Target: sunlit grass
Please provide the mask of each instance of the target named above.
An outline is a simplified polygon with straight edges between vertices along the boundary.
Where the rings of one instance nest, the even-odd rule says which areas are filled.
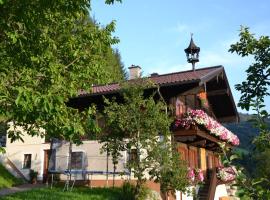
[[[48,188],[46,188],[34,189],[30,191],[22,192],[0,198],[2,200],[118,200],[122,199],[121,196],[121,189],[119,188],[95,188],[91,189],[86,187],[81,187],[75,188],[71,191],[63,191],[63,187],[56,187],[52,189]]]

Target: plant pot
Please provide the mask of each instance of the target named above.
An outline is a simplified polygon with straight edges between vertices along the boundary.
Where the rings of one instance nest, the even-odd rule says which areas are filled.
[[[31,184],[37,184],[37,178],[33,178],[32,180],[31,178],[31,182],[30,180]]]

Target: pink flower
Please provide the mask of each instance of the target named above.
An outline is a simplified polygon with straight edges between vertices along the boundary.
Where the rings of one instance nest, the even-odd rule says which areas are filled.
[[[231,167],[227,167],[223,168],[219,167],[221,168],[218,168],[218,172],[217,175],[220,180],[225,181],[231,181],[235,180],[236,176],[235,170]]]
[[[239,141],[238,137],[228,130],[223,126],[205,113],[204,111],[200,110],[189,110],[185,116],[175,121],[175,127],[179,127],[179,126],[186,129],[189,129],[191,125],[195,125],[195,124],[204,126],[210,133],[210,134],[214,135],[218,137],[222,140],[230,143],[234,145],[239,145]]]
[[[188,179],[192,182],[194,182],[195,178],[195,176],[194,169],[190,168],[188,168]]]
[[[202,170],[199,169],[198,172],[197,177],[199,181],[199,182],[203,182],[204,180],[204,176]]]
[[[224,131],[220,136],[221,139],[223,140],[227,140],[228,139],[227,132]]]

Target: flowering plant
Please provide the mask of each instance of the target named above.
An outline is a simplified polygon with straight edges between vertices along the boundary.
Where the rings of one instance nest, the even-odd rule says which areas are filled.
[[[208,108],[209,106],[207,98],[206,92],[202,92],[197,95],[201,101],[203,107]]]
[[[176,128],[180,126],[181,127],[188,129],[192,125],[201,125],[205,127],[210,133],[210,134],[214,135],[218,137],[222,140],[230,143],[236,146],[240,144],[238,137],[219,123],[205,113],[204,111],[200,110],[189,110],[183,117],[176,120],[174,124]]]
[[[231,167],[220,167],[216,169],[218,170],[217,173],[217,177],[221,180],[227,182],[227,181],[231,181],[235,180],[236,176],[236,174],[233,168]]]
[[[195,185],[199,183],[202,183],[204,180],[204,176],[202,170],[198,169],[194,169],[189,167],[188,169],[188,173],[187,176],[191,184]]]

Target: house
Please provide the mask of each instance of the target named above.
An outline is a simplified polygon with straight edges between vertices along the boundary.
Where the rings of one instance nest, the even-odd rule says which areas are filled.
[[[192,63],[193,69],[191,70],[159,75],[156,73],[151,74],[148,79],[158,85],[160,92],[168,106],[173,108],[170,114],[176,117],[172,132],[172,137],[177,146],[177,150],[181,153],[181,159],[186,161],[191,169],[198,168],[202,170],[206,178],[204,190],[198,192],[207,199],[218,199],[219,197],[228,195],[224,184],[232,180],[221,180],[217,178],[216,169],[220,164],[220,160],[217,154],[220,150],[219,142],[224,142],[230,147],[240,144],[238,138],[232,133],[223,127],[220,123],[238,122],[239,118],[238,114],[225,71],[223,66],[217,66],[195,69],[195,63],[198,62],[198,56],[199,48],[197,48],[192,39],[190,45],[186,50],[188,61]],[[82,145],[78,146],[73,145],[71,155],[71,168],[75,172],[72,177],[68,177],[65,172],[68,167],[69,154],[71,147],[70,143],[63,141],[55,141],[51,144],[47,142],[44,138],[32,138],[26,135],[24,135],[25,143],[19,142],[11,143],[7,139],[5,158],[2,158],[8,167],[18,174],[28,178],[29,169],[33,169],[39,172],[39,180],[48,178],[48,172],[61,174],[59,178],[63,179],[74,178],[85,181],[92,186],[103,186],[112,184],[112,176],[113,166],[110,157],[100,151],[102,145],[94,140],[84,140]],[[92,104],[96,104],[99,110],[104,106],[103,97],[111,98],[115,97],[116,99],[120,97],[119,92],[121,89],[120,83],[113,83],[111,84],[94,86],[91,93],[80,91],[76,98],[70,99],[69,106],[80,109],[88,107]],[[122,157],[117,166],[117,173],[115,177],[115,184],[120,185],[124,179],[133,179],[133,177],[125,167],[128,160],[132,157],[132,153],[128,152],[122,152]],[[140,78],[140,67],[132,65],[130,69],[130,80]],[[176,194],[176,199],[191,199],[187,195],[177,191]],[[158,191],[160,186],[154,182],[148,181],[148,186]],[[185,121],[187,115],[193,120],[192,123]],[[52,145],[52,151],[50,151],[50,145]]]

